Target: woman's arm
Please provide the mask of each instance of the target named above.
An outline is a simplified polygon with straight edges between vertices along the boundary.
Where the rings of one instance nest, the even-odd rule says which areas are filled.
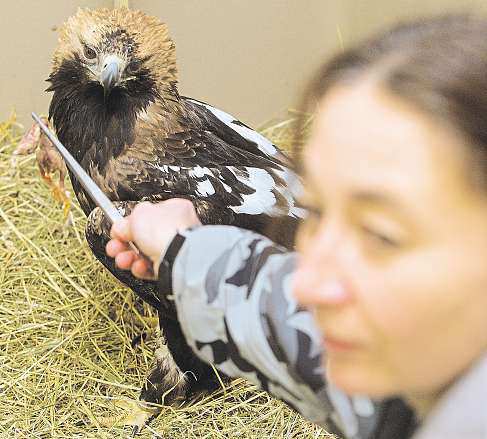
[[[297,256],[276,245],[266,238],[252,232],[228,226],[205,226],[179,233],[169,246],[158,271],[162,292],[170,291],[173,297],[182,329],[188,343],[200,358],[215,365],[219,370],[232,377],[244,377],[285,402],[311,421],[337,430],[349,438],[367,438],[374,426],[376,417],[373,404],[365,398],[349,398],[326,382],[322,362],[323,352],[321,336],[314,324],[311,313],[299,307],[291,292],[292,278]]]
[[[322,365],[323,352],[320,333],[315,327],[311,313],[299,307],[293,297],[291,283],[297,255],[288,252],[261,235],[229,226],[202,226],[191,203],[186,200],[172,199],[158,204],[140,203],[129,216],[114,224],[111,231],[113,239],[107,245],[107,254],[114,257],[118,268],[131,270],[136,277],[154,279],[154,272],[159,273],[160,293],[173,298],[182,329],[187,341],[198,356],[232,377],[242,376],[286,402],[307,418],[334,430],[348,438],[361,439],[378,436],[371,432],[377,423],[378,411],[367,398],[349,398],[326,382]],[[142,252],[151,259],[150,263],[133,252],[127,245],[127,241],[134,241]],[[382,404],[379,412],[384,412]]]

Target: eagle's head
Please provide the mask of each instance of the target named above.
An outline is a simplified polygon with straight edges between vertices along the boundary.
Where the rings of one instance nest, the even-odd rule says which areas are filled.
[[[140,11],[123,9],[81,9],[61,27],[58,47],[53,54],[53,68],[48,80],[51,84],[48,90],[54,92],[49,111],[57,131],[65,141],[69,141],[68,129],[73,129],[73,123],[78,124],[80,129],[85,130],[86,135],[99,133],[98,137],[113,134],[104,131],[116,124],[115,131],[133,128],[133,124],[137,113],[159,98],[172,100],[177,98],[177,75],[175,47],[168,34],[167,26],[158,19],[147,15]],[[78,142],[83,139],[71,139]]]

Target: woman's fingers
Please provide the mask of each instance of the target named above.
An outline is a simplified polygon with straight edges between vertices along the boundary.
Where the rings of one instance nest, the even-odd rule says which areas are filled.
[[[146,279],[153,279],[154,277],[152,263],[148,261],[144,258],[140,258],[134,251],[130,250],[126,244],[117,240],[112,240],[107,243],[106,249],[107,255],[115,258],[115,263],[118,268],[125,270],[130,270],[135,277]]]
[[[139,278],[148,279],[153,279],[154,275],[152,267],[152,263],[143,258],[139,258],[134,261],[131,267],[131,271],[133,275]]]
[[[113,258],[118,254],[125,251],[129,250],[129,247],[123,242],[117,239],[112,239],[107,243],[106,247],[106,251],[107,255]]]
[[[115,262],[117,266],[118,267],[124,270],[130,270],[133,264],[137,258],[137,256],[133,251],[129,250],[117,254],[115,257]]]
[[[201,225],[191,201],[183,199],[174,199],[156,204],[152,204],[148,202],[143,202],[136,205],[129,216],[120,220],[113,224],[110,233],[112,240],[107,243],[106,248],[107,255],[115,258],[116,266],[121,269],[129,270],[137,277],[145,279],[154,279],[154,270],[158,270],[154,264],[158,261],[162,253],[167,247],[178,230],[185,229],[189,227]],[[143,254],[147,256],[152,262],[146,261],[136,255],[126,244],[130,241],[134,242]]]

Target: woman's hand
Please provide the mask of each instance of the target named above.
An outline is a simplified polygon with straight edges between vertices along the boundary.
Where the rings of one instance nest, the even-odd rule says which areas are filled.
[[[182,230],[196,226],[201,225],[191,201],[183,199],[171,199],[157,204],[143,202],[137,205],[129,216],[113,224],[111,231],[111,239],[106,246],[107,255],[114,258],[116,266],[125,270],[130,270],[134,276],[144,279],[156,279],[161,255],[166,249],[178,230]],[[128,240],[134,242],[140,251],[151,260],[152,267],[146,259],[139,256],[127,245]]]

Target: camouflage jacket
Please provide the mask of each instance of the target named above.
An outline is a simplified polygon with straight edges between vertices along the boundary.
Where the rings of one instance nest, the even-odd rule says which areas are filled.
[[[347,396],[326,380],[322,364],[324,355],[320,332],[315,325],[311,313],[297,305],[291,291],[291,282],[297,256],[259,234],[229,226],[205,226],[178,234],[167,250],[160,266],[161,291],[171,290],[181,327],[189,345],[200,358],[216,367],[230,377],[243,377],[282,400],[310,421],[325,426],[328,430],[348,439],[409,438],[415,426],[413,413],[398,399],[376,402],[361,396]]]

